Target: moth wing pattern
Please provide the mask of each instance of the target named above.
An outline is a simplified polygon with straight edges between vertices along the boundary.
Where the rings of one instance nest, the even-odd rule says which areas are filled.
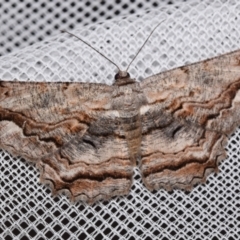
[[[240,51],[237,51],[197,63],[167,71],[150,77],[141,82],[141,86],[145,95],[148,103],[140,108],[140,112],[143,125],[141,150],[142,160],[140,166],[144,183],[151,190],[156,190],[162,187],[168,190],[177,188],[190,190],[196,183],[205,181],[206,177],[210,173],[218,170],[218,163],[226,157],[225,146],[226,148],[227,138],[236,128],[239,124],[240,120]]]
[[[240,103],[240,50],[225,55],[168,71],[152,76],[139,83],[128,77],[119,80],[118,84],[110,86],[104,84],[82,83],[60,83],[0,82],[0,148],[4,149],[13,155],[20,155],[27,160],[34,162],[41,171],[41,181],[50,182],[53,192],[65,191],[74,200],[79,200],[91,203],[118,195],[126,195],[130,190],[134,166],[136,162],[135,158],[141,156],[140,169],[142,173],[143,181],[148,189],[156,190],[162,187],[168,190],[175,188],[185,189],[189,190],[197,183],[205,181],[206,176],[210,173],[218,170],[218,163],[226,157],[225,149],[227,138],[239,124],[240,116],[238,111]]]
[[[64,191],[69,195],[72,200],[81,200],[90,203],[103,199],[107,199],[117,195],[124,195],[128,193],[130,189],[132,180],[132,167],[129,157],[127,144],[122,131],[120,121],[117,110],[111,110],[111,96],[114,86],[110,86],[102,84],[78,83],[46,83],[24,82],[8,82],[0,81],[0,148],[4,149],[13,155],[20,155],[29,161],[34,162],[41,171],[41,181],[50,183],[54,194],[59,191]]]

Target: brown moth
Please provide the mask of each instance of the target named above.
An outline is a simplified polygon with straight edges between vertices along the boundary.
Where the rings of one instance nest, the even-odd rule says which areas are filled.
[[[125,71],[119,71],[112,86],[103,84],[85,83],[47,83],[25,82],[0,82],[0,148],[6,150],[13,155],[19,155],[36,164],[41,172],[41,181],[50,183],[53,192],[64,191],[68,193],[72,200],[79,200],[92,203],[102,199],[108,199],[114,196],[128,194],[132,183],[133,169],[139,159],[139,166],[145,186],[150,190],[157,190],[161,188],[168,190],[176,188],[188,190],[197,183],[205,181],[206,176],[218,169],[218,163],[226,157],[225,147],[229,136],[240,123],[240,50],[225,55],[168,71],[149,77],[141,82],[137,82]]]

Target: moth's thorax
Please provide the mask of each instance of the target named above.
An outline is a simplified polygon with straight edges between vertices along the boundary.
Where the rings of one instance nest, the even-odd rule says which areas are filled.
[[[133,113],[134,111],[139,112],[139,109],[142,104],[146,103],[146,99],[141,88],[139,83],[134,80],[136,79],[131,79],[132,83],[130,83],[130,80],[127,84],[121,85],[117,85],[112,94],[112,100],[113,98],[112,105],[113,109],[117,110],[123,114],[130,117]]]

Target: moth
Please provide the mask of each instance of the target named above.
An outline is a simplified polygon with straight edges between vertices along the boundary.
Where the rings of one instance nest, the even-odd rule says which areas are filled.
[[[217,171],[219,162],[227,157],[225,149],[228,137],[240,123],[240,50],[221,56],[178,68],[151,76],[140,82],[131,78],[128,72],[119,70],[112,85],[89,83],[68,83],[12,82],[0,81],[0,147],[13,155],[19,155],[31,162],[35,163],[41,174],[40,178],[41,182],[50,183],[53,193],[64,191],[70,196],[71,200],[80,200],[91,204],[99,200],[105,200],[116,196],[128,194],[132,184],[133,168],[138,165],[140,169],[144,185],[151,191],[163,188],[169,191],[176,188],[190,190],[196,183],[204,182],[209,173]]]

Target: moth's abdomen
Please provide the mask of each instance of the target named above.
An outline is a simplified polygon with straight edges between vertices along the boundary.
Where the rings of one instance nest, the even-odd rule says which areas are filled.
[[[124,118],[123,121],[123,130],[124,130],[128,146],[129,151],[130,159],[133,165],[136,165],[137,158],[140,157],[141,138],[142,134],[142,128],[140,116],[141,115],[137,114],[135,116],[128,118]]]

